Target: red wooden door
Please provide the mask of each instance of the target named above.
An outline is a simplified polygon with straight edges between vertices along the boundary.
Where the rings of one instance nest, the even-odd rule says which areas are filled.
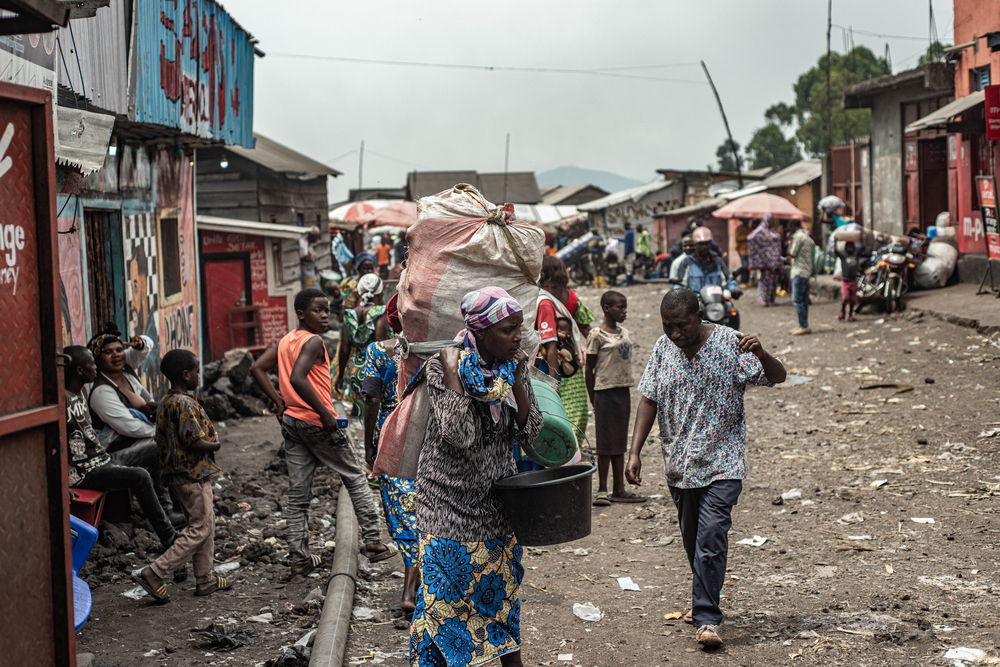
[[[0,663],[15,665],[72,665],[75,661],[69,551],[66,458],[61,442],[64,438],[63,394],[57,356],[61,344],[57,305],[58,296],[51,102],[47,92],[0,82],[0,308],[4,330],[0,338],[0,470],[0,487],[3,491],[3,511],[0,516],[0,617],[4,625],[0,638]]]
[[[248,329],[232,330],[229,325],[229,310],[234,307],[251,304],[249,257],[245,255],[236,255],[231,257],[203,257],[204,276],[203,280],[206,308],[206,325],[212,360],[221,358],[228,349],[248,346]]]

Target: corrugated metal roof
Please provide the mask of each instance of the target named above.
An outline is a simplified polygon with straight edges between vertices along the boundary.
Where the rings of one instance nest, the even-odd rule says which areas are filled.
[[[541,203],[546,204],[557,205],[590,188],[600,191],[604,191],[597,186],[585,183],[567,186],[557,186],[543,190]]]
[[[478,178],[478,189],[490,202],[499,203],[535,204],[541,201],[541,196],[534,172],[510,172],[506,174],[500,173],[479,173]]]
[[[980,90],[964,97],[957,99],[910,124],[905,128],[905,132],[911,132],[931,127],[945,125],[957,116],[977,105],[985,101],[985,90]]]
[[[552,224],[564,219],[573,217],[579,214],[577,206],[560,206],[540,204],[533,205],[529,204],[514,204],[515,219],[528,222],[534,222],[542,224]]]
[[[127,52],[130,28],[126,26],[126,0],[111,0],[110,6],[97,9],[93,17],[72,20],[58,31],[58,43],[62,56],[56,58],[59,81],[100,108],[123,115],[128,113],[129,99]]]
[[[273,171],[305,179],[309,179],[324,175],[336,176],[341,175],[339,171],[313,159],[259,133],[254,132],[255,145],[252,149],[236,146],[227,147],[227,149],[238,155],[264,166]]]
[[[252,147],[253,94],[254,48],[252,37],[242,28],[213,0],[185,3],[174,0],[142,0],[135,3],[135,44],[130,75],[134,93],[130,119],[137,122],[164,125],[198,137],[217,140],[229,145]]]
[[[243,220],[205,215],[197,215],[197,230],[202,231],[217,231],[275,238],[299,239],[305,237],[309,232],[309,228],[283,224]]]
[[[648,195],[672,185],[673,181],[660,178],[640,186],[622,190],[588,203],[579,205],[578,208],[583,211],[598,211],[623,203],[630,201],[636,202]]]
[[[767,177],[762,182],[767,188],[798,187],[822,177],[822,163],[820,159],[804,159]]]
[[[473,170],[463,171],[414,171],[409,173],[407,177],[407,189],[408,199],[415,201],[423,197],[430,196],[449,189],[460,183],[465,183],[476,186],[478,182],[478,173]]]

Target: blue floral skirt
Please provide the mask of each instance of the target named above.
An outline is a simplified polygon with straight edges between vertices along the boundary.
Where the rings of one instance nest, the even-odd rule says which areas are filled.
[[[520,601],[517,594],[525,572],[521,563],[523,549],[512,534],[481,542],[459,542],[421,533],[419,539],[419,560],[421,582],[410,632],[410,663],[419,667],[458,667],[483,665],[520,649]]]
[[[415,506],[416,487],[414,479],[398,478],[383,474],[378,477],[387,527],[390,535],[399,549],[405,565],[411,567],[418,565],[418,533],[416,529]]]

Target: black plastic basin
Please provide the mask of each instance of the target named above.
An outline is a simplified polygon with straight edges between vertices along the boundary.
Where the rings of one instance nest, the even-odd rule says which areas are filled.
[[[494,488],[503,505],[504,513],[510,522],[519,543],[526,546],[541,546],[569,542],[589,535],[591,531],[591,498],[592,476],[596,469],[593,465],[579,464],[521,473],[496,481]]]

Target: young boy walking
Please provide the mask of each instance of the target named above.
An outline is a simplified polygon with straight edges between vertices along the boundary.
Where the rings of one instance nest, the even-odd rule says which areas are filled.
[[[212,485],[213,477],[221,471],[214,463],[214,454],[221,446],[213,423],[193,394],[200,386],[200,368],[198,358],[191,351],[174,349],[165,354],[159,368],[171,384],[168,395],[158,404],[156,419],[156,439],[161,461],[162,478],[173,490],[188,517],[187,526],[182,529],[169,549],[137,575],[138,582],[158,602],[168,602],[169,598],[164,580],[178,567],[191,559],[196,581],[195,596],[205,596],[231,587],[231,582],[213,573],[215,523]]]
[[[858,303],[858,279],[860,268],[860,263],[857,250],[854,242],[846,242],[841,250],[838,245],[837,255],[840,259],[841,267],[841,310],[838,316],[839,320],[845,320],[845,313],[848,321],[855,322],[854,311]]]
[[[631,343],[628,330],[619,325],[627,319],[627,298],[617,291],[606,291],[600,301],[604,316],[600,326],[591,330],[587,345],[586,368],[586,385],[595,414],[596,450],[598,461],[599,488],[593,506],[609,506],[612,502],[635,503],[645,502],[645,497],[626,491],[624,484],[624,457],[627,447],[628,425],[631,411],[630,392],[633,382],[631,367]],[[609,467],[612,474],[612,493],[608,494],[608,479]]]
[[[285,508],[288,547],[291,555],[291,574],[307,575],[321,563],[320,557],[309,552],[307,514],[312,498],[312,482],[317,465],[325,464],[337,473],[348,490],[365,542],[364,553],[372,563],[394,556],[395,551],[381,542],[379,535],[379,515],[360,464],[345,431],[339,428],[332,400],[329,356],[320,334],[329,327],[329,301],[323,292],[315,288],[306,288],[295,295],[294,306],[300,327],[285,335],[277,345],[270,348],[255,362],[252,372],[258,385],[276,405],[284,439],[285,460],[289,476],[288,499]],[[266,373],[277,365],[280,394],[276,391]]]

